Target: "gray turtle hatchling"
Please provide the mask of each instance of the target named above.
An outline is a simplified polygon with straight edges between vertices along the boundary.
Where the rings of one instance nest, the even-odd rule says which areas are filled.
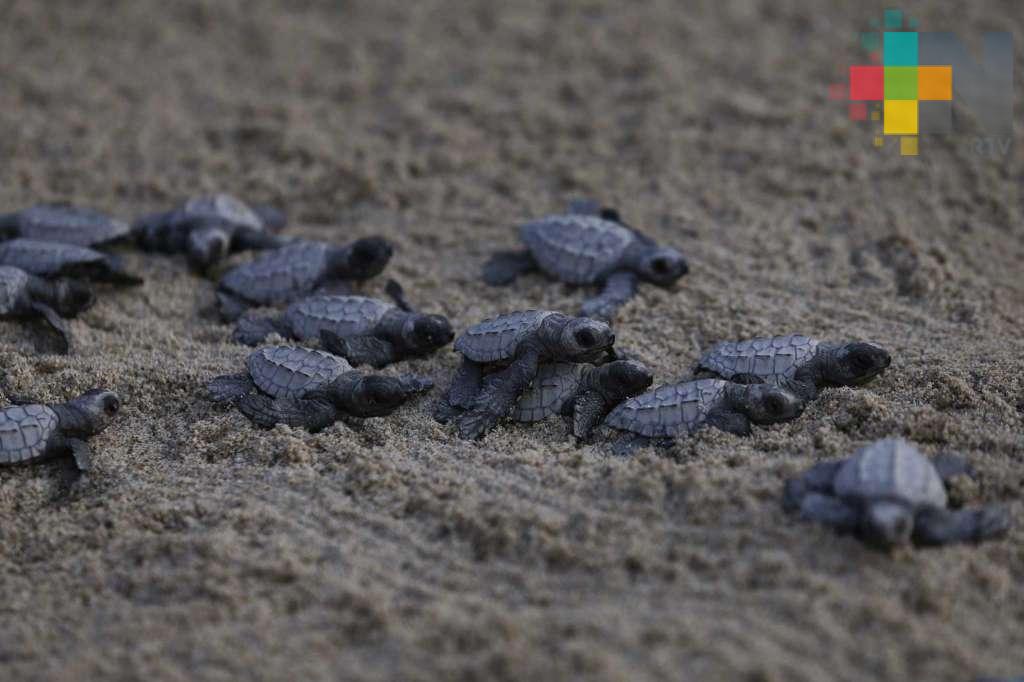
[[[610,321],[618,308],[634,296],[638,281],[643,280],[662,286],[670,286],[689,271],[686,261],[676,249],[658,246],[654,241],[622,223],[614,209],[600,210],[590,202],[573,203],[568,214],[550,216],[520,226],[520,236],[527,250],[496,253],[484,267],[484,281],[498,287],[510,284],[520,275],[538,269],[556,280],[577,285],[603,285],[600,294],[583,302],[581,315]]]
[[[406,358],[426,356],[453,341],[454,333],[448,320],[444,316],[423,314],[411,311],[398,284],[392,280],[388,285],[388,291],[397,302],[397,306],[380,300],[361,296],[317,295],[292,303],[280,317],[242,317],[233,335],[234,341],[255,346],[274,331],[284,337],[305,341],[319,338],[322,346],[331,353],[345,358],[354,366],[366,364],[379,368]]]
[[[0,243],[0,264],[19,268],[31,274],[46,278],[67,277],[127,285],[138,285],[142,283],[142,279],[125,271],[119,259],[112,255],[99,252],[85,247],[53,242],[46,242],[19,238]]]
[[[913,444],[901,439],[882,439],[863,448],[847,459],[819,462],[800,476],[786,481],[782,506],[788,511],[799,514],[803,518],[829,525],[841,532],[854,533],[866,541],[884,547],[908,544],[935,545],[971,541],[976,542],[1004,535],[1010,526],[1009,511],[1001,505],[992,505],[976,510],[949,510],[945,481],[962,474],[971,475],[971,469],[962,458],[954,455],[942,455],[933,462],[919,452]]]
[[[653,382],[653,375],[647,367],[635,360],[617,360],[598,366],[582,363],[552,363],[541,366],[532,384],[515,405],[510,416],[513,420],[526,423],[539,421],[556,414],[564,416],[571,420],[571,431],[575,437],[585,441],[613,408],[626,399],[645,392]]]
[[[367,418],[385,416],[392,413],[414,395],[427,391],[434,385],[429,378],[412,375],[393,377],[367,374],[354,370],[346,360],[323,351],[292,346],[271,346],[255,350],[247,359],[247,371],[239,374],[216,377],[207,385],[211,396],[215,402],[237,402],[240,411],[256,424],[268,428],[278,423],[303,427],[315,433],[344,417]]]
[[[61,343],[61,352],[68,353],[71,343],[71,334],[64,317],[72,317],[89,308],[94,302],[94,295],[84,284],[64,279],[49,281],[29,274],[18,268],[0,265],[0,319],[21,319],[42,318],[59,336]]]
[[[592,361],[611,351],[616,337],[606,323],[586,318],[568,316],[554,311],[532,310],[509,313],[486,320],[467,329],[455,342],[455,350],[463,355],[463,360],[453,379],[450,387],[435,412],[435,419],[443,423],[465,410],[458,418],[459,437],[472,440],[481,437],[510,412],[514,404],[534,379],[541,363],[567,361]],[[483,373],[489,369],[497,370],[482,387]]]
[[[120,400],[116,393],[103,389],[93,389],[72,400],[61,404],[22,404],[0,409],[0,465],[33,463],[68,454],[72,455],[79,470],[86,471],[90,468],[91,452],[86,439],[103,431],[120,410]]]
[[[136,221],[133,230],[138,246],[146,251],[166,253],[185,253],[191,266],[202,272],[223,260],[231,253],[247,250],[261,250],[283,247],[288,241],[276,234],[287,224],[284,214],[272,207],[248,205],[235,197],[225,194],[196,196],[174,210],[145,216]]]
[[[226,321],[236,321],[248,307],[287,304],[304,297],[323,285],[346,280],[365,280],[379,274],[390,260],[393,248],[385,239],[375,237],[360,239],[343,247],[315,241],[301,241],[265,253],[252,261],[229,270],[220,280],[217,296],[221,317]]]
[[[90,247],[104,245],[127,237],[131,230],[127,223],[95,210],[61,203],[36,205],[18,212],[0,215],[0,236],[6,239],[20,238]]]
[[[739,383],[772,383],[785,386],[806,400],[815,399],[820,388],[834,386],[857,386],[868,382],[884,372],[891,362],[890,354],[878,344],[863,342],[834,343],[820,341],[806,336],[796,334],[719,343],[701,358],[693,373],[698,378],[720,378]]]
[[[665,385],[627,400],[616,407],[604,421],[607,426],[624,432],[613,444],[614,453],[625,455],[642,446],[668,447],[677,438],[694,432],[703,427],[712,426],[733,434],[744,436],[751,434],[751,423],[765,425],[793,420],[803,412],[803,400],[784,388],[762,384],[749,386],[715,379],[703,379]]]

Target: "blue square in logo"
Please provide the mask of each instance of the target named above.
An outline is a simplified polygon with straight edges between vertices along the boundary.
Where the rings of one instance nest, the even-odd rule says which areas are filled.
[[[883,65],[888,66],[918,66],[918,32],[884,32],[883,37]]]

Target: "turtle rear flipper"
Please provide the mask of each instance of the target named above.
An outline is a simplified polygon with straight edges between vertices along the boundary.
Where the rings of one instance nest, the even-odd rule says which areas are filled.
[[[36,302],[32,304],[32,310],[40,316],[57,334],[60,344],[59,346],[61,354],[66,354],[70,352],[72,341],[71,332],[67,322],[61,317],[50,307],[44,304]]]
[[[600,294],[585,301],[581,309],[581,314],[595,319],[608,320],[612,319],[619,308],[635,296],[639,279],[634,273],[627,271],[621,271],[612,274],[607,278]]]
[[[242,317],[249,308],[248,304],[236,297],[224,291],[219,291],[216,293],[217,305],[217,313],[224,322],[233,322]]]
[[[981,509],[952,511],[947,509],[933,508],[922,510],[915,519],[913,539],[917,545],[940,545],[963,542],[979,542],[984,540],[1002,537],[1008,532],[1011,522],[1009,510],[1001,505],[991,505]]]
[[[486,283],[492,286],[506,286],[511,284],[521,275],[536,270],[537,266],[533,257],[527,249],[523,251],[507,251],[495,253],[483,267],[483,278]]]
[[[339,414],[332,404],[324,400],[318,400],[284,398],[272,399],[262,394],[249,394],[242,399],[238,406],[240,411],[255,424],[264,428],[270,428],[279,423],[294,427],[304,428],[314,433],[320,431],[338,420]]]
[[[248,373],[241,373],[230,375],[217,376],[208,383],[207,388],[211,398],[215,402],[226,402],[233,401],[255,392],[256,387]]]
[[[287,337],[292,335],[280,325],[274,317],[255,317],[248,314],[239,319],[236,327],[232,335],[232,340],[243,345],[254,346],[258,345],[268,336],[274,333]]]
[[[329,329],[321,329],[320,334],[320,340],[323,347],[330,352],[348,360],[352,366],[369,365],[378,368],[386,366],[395,360],[394,347],[387,341],[368,335],[344,338]]]
[[[799,476],[787,480],[784,486],[783,501],[783,509],[790,512],[798,510],[804,497],[811,493],[830,495],[833,489],[833,483],[836,473],[846,460],[833,460],[829,461],[818,462]]]
[[[287,225],[287,216],[282,210],[270,205],[259,204],[249,206],[263,223],[267,230],[276,233],[284,229]]]
[[[858,526],[860,515],[856,509],[834,497],[813,492],[803,497],[799,505],[800,516],[804,519],[824,524],[842,532],[853,532]]]
[[[235,231],[229,246],[229,251],[262,250],[266,250],[280,248],[288,243],[289,239],[267,231],[257,230],[250,228],[240,228]]]
[[[116,256],[108,255],[105,259],[96,262],[94,266],[94,278],[99,281],[115,284],[131,286],[137,286],[144,283],[144,279],[127,271],[124,267],[122,260]]]

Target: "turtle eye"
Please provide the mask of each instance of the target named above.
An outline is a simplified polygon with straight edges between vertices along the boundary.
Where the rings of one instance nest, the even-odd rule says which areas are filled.
[[[575,339],[578,345],[583,348],[590,348],[596,344],[596,338],[593,332],[589,329],[581,329],[575,333]]]
[[[663,275],[668,274],[671,268],[671,265],[667,259],[663,258],[657,258],[652,263],[652,269],[656,274]]]
[[[114,415],[118,412],[120,407],[119,400],[113,397],[109,397],[104,399],[103,408],[105,413],[109,415]]]
[[[615,222],[621,222],[621,217],[619,213],[616,209],[612,208],[602,208],[599,215],[602,219]]]
[[[766,398],[765,406],[768,412],[773,415],[782,415],[785,409],[785,404],[781,397],[775,395],[771,395]]]

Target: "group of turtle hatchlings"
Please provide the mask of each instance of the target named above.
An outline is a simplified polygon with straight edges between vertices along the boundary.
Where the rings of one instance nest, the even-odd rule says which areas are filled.
[[[66,321],[94,304],[94,282],[134,286],[143,282],[103,247],[131,240],[143,251],[184,255],[192,269],[207,274],[233,252],[261,250],[255,259],[226,271],[217,282],[216,315],[236,324],[232,339],[256,347],[275,334],[302,345],[264,345],[251,353],[242,372],[213,378],[207,387],[212,401],[233,405],[259,427],[283,424],[318,431],[337,421],[386,416],[434,385],[430,378],[411,374],[392,376],[359,370],[360,365],[376,368],[431,354],[452,342],[462,361],[432,413],[439,423],[453,422],[460,438],[479,439],[503,419],[530,423],[560,414],[578,442],[593,443],[599,432],[611,434],[610,451],[624,456],[643,446],[663,447],[706,426],[745,436],[753,426],[795,420],[824,387],[865,385],[890,365],[890,354],[876,343],[832,343],[797,334],[723,342],[704,353],[688,376],[652,389],[653,373],[640,362],[616,351],[611,319],[643,282],[669,287],[689,271],[685,258],[626,224],[616,211],[589,201],[575,201],[566,212],[521,225],[522,250],[498,252],[483,266],[483,280],[491,286],[508,286],[525,273],[538,271],[562,283],[596,287],[597,293],[583,302],[578,316],[544,309],[497,314],[456,335],[446,317],[414,311],[396,281],[386,283],[387,301],[352,294],[352,284],[381,274],[394,250],[384,238],[362,238],[344,246],[281,236],[287,220],[281,211],[219,194],[196,197],[169,211],[143,216],[133,226],[96,211],[63,204],[40,205],[0,217],[0,318],[42,319],[54,333],[61,352],[69,352],[73,341]],[[948,509],[947,481],[974,473],[962,458],[946,454],[931,461],[903,439],[885,439],[866,446],[845,460],[821,462],[785,484],[783,506],[787,510],[883,546],[979,541],[1005,534],[1011,522],[1006,507],[995,505],[976,510]],[[27,463],[70,453],[81,471],[90,468],[88,438],[104,429],[120,409],[119,397],[110,390],[94,389],[63,404],[46,405],[27,397],[7,396],[12,405],[0,411],[0,464]],[[249,308],[279,307],[274,316],[258,316]]]

